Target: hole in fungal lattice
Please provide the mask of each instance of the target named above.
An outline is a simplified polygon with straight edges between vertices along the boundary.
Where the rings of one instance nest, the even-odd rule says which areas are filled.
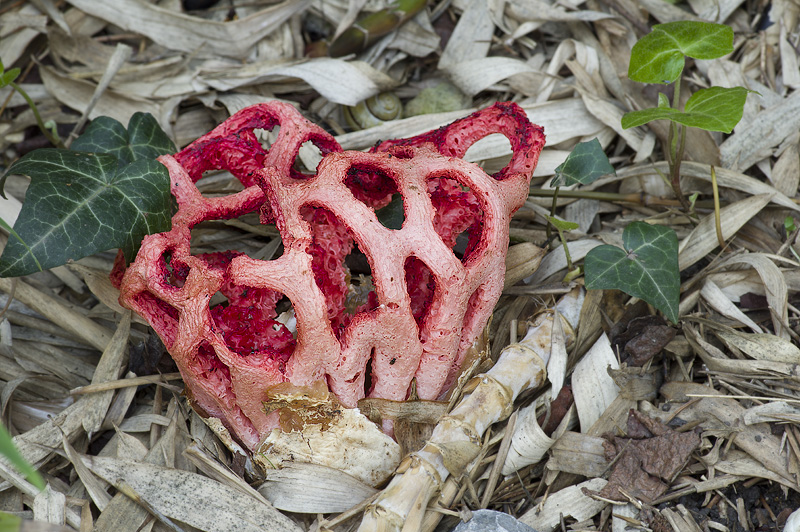
[[[410,299],[410,305],[412,313],[418,325],[422,324],[433,297],[436,287],[436,280],[429,267],[421,260],[416,257],[412,256],[407,258],[404,265],[406,286]]]
[[[395,181],[382,169],[374,166],[356,164],[349,168],[344,182],[356,198],[375,210],[379,221],[383,226],[392,229],[400,229],[404,221],[404,209],[402,197],[399,193]]]
[[[277,302],[286,299],[281,293],[265,289],[229,285],[224,288],[231,291],[223,294],[227,299],[211,307],[210,311],[215,331],[221,335],[230,350],[244,357],[257,355],[277,361],[282,369],[293,353],[296,342],[292,329],[294,315],[293,308],[282,305],[285,310],[279,313],[277,307]]]
[[[269,129],[265,128],[255,128],[252,130],[256,140],[261,144],[262,149],[267,153],[277,139],[280,132],[280,125],[276,125]]]
[[[466,160],[477,164],[483,168],[485,172],[491,175],[499,171],[509,163],[512,155],[512,149],[510,141],[505,135],[498,133],[493,133],[477,141],[468,148],[463,158]]]
[[[371,283],[371,268],[366,256],[358,249],[353,236],[345,224],[327,209],[308,205],[301,209],[301,213],[310,226],[312,233],[312,243],[309,249],[312,259],[312,268],[316,284],[325,297],[328,317],[332,328],[337,337],[341,335],[354,314],[371,308],[377,305]]]
[[[460,259],[462,263],[466,263],[471,253],[480,242],[483,228],[483,212],[477,199],[469,188],[451,177],[435,177],[428,180],[427,190],[435,211],[434,222],[434,228],[444,242]]]
[[[301,144],[294,162],[293,169],[293,177],[308,177],[316,175],[318,166],[323,157],[323,150],[313,142],[309,140]]]

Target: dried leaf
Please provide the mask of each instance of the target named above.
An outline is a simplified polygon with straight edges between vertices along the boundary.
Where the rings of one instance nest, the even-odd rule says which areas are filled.
[[[239,491],[200,475],[156,465],[115,458],[84,456],[84,462],[93,472],[118,488],[124,483],[130,486],[140,497],[169,518],[178,520],[203,531],[226,532],[259,532],[265,530],[293,532],[301,530],[294,522],[266,503],[257,503],[254,499],[243,497]]]
[[[679,270],[684,270],[703,258],[711,251],[719,245],[716,236],[716,229],[714,215],[710,214],[703,218],[690,234],[679,243]],[[720,222],[722,230],[723,239],[728,240],[745,224],[754,216],[759,213],[777,192],[770,194],[761,194],[744,199],[720,209]]]
[[[287,1],[262,10],[244,18],[224,23],[204,19],[180,13],[152,4],[119,0],[109,0],[98,5],[91,0],[70,0],[70,4],[95,17],[108,21],[125,30],[146,36],[168,49],[177,50],[189,53],[200,53],[225,56],[240,59],[246,58],[252,51],[254,45],[294,15],[307,8],[310,0]]]
[[[603,334],[575,367],[572,378],[573,393],[582,431],[585,432],[597,421],[619,393],[618,388],[607,372],[608,366],[616,370],[620,367],[607,336]]]
[[[292,512],[316,514],[321,513],[343,512],[374,495],[377,490],[340,471],[320,465],[304,463],[288,463],[277,470],[267,470],[266,481],[257,490],[278,509]]]

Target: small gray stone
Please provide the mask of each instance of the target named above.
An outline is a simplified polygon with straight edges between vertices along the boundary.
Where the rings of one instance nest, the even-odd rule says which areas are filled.
[[[537,532],[535,529],[519,521],[510,515],[505,513],[491,510],[479,510],[472,512],[472,517],[469,521],[460,523],[454,528],[452,532]]]

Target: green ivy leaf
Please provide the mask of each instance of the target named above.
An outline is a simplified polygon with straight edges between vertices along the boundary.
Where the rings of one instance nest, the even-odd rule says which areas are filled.
[[[13,173],[27,175],[31,180],[21,212],[14,226],[20,240],[10,240],[0,258],[0,276],[9,277],[23,275],[64,264],[69,260],[120,247],[128,261],[133,258],[144,236],[169,229],[174,203],[169,190],[169,174],[165,167],[155,160],[156,156],[175,152],[174,146],[152,116],[137,113],[132,117],[127,132],[122,125],[111,119],[96,120],[87,130],[86,134],[75,141],[72,149],[40,149],[27,154],[12,165],[6,175]],[[0,183],[1,191],[6,176]]]
[[[99,117],[92,122],[83,134],[72,143],[69,150],[76,151],[110,154],[117,158],[119,168],[141,159],[154,159],[161,155],[173,153],[177,150],[169,137],[161,129],[153,116],[148,113],[138,112],[131,117],[127,131],[121,123],[109,117],[103,116]]]
[[[678,21],[653,26],[653,30],[637,42],[632,48],[628,76],[631,80],[646,83],[668,84],[679,78],[684,66],[684,56],[705,60],[721,57],[733,51],[733,30],[726,25],[695,21]]]
[[[693,94],[687,102],[683,112],[673,108],[663,107],[644,109],[626,113],[621,120],[621,124],[624,129],[639,126],[654,120],[665,119],[691,127],[695,127],[706,130],[730,133],[742,117],[745,100],[747,95],[750,91],[742,87],[727,88],[717,87],[711,87],[706,89],[702,89]]]
[[[590,289],[618,289],[632,296],[642,299],[663,312],[671,322],[677,323],[678,313],[680,281],[678,265],[678,241],[674,230],[663,226],[653,226],[643,222],[633,222],[625,228],[623,235],[624,250],[615,246],[607,245],[598,246],[590,251],[585,258],[584,263],[586,286]]]
[[[401,194],[395,194],[392,198],[389,204],[376,211],[376,215],[380,223],[387,228],[397,230],[401,229],[404,222],[404,206]]]
[[[550,182],[551,187],[579,184],[589,184],[604,174],[615,174],[615,169],[610,163],[596,137],[590,141],[578,144],[567,157],[565,161],[555,169],[555,176]]]

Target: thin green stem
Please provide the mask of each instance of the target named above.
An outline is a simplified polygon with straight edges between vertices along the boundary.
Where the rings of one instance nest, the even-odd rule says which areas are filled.
[[[63,143],[56,133],[49,131],[44,124],[40,114],[36,105],[27,93],[17,83],[13,81],[9,83],[13,90],[17,91],[26,101],[33,113],[39,128],[44,135],[51,144],[58,148],[63,148],[65,147]]]
[[[562,243],[562,247],[563,247],[567,263],[567,269],[569,273],[574,269],[572,263],[571,258],[567,244],[567,241],[563,231],[559,229],[558,231],[559,237]]]
[[[557,207],[557,201],[559,194],[560,188],[558,185],[553,191],[551,208],[550,212],[550,216],[555,216],[555,212]],[[551,236],[551,224],[547,222],[546,227],[546,237],[548,242],[550,242]]]

